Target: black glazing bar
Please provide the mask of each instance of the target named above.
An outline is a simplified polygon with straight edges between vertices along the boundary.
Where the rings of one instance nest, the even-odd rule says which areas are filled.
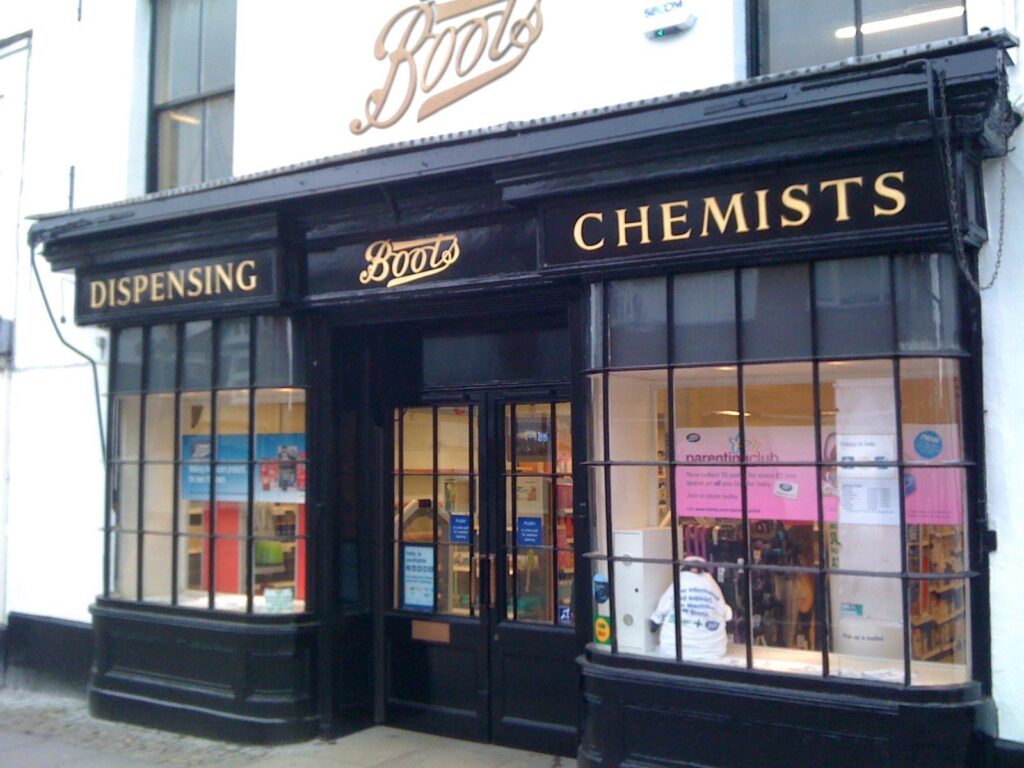
[[[219,454],[218,445],[218,399],[216,395],[216,388],[219,383],[220,345],[220,321],[214,320],[211,324],[211,360],[210,425],[209,431],[211,448],[209,462],[209,506],[207,539],[208,553],[208,606],[212,611],[216,604],[216,517],[216,478]]]
[[[827,602],[825,598],[828,580],[826,574],[828,565],[826,543],[826,532],[824,514],[823,480],[825,470],[822,465],[825,459],[823,452],[821,406],[820,355],[821,357],[816,295],[816,264],[812,262],[809,271],[809,295],[810,299],[812,351],[816,358],[812,366],[812,391],[814,424],[815,456],[819,464],[816,471],[816,484],[818,540],[818,564],[819,570],[815,578],[816,585],[814,627],[820,641],[822,658],[822,675],[827,678],[830,674],[829,659],[829,639],[828,622],[824,619],[827,614]]]
[[[402,571],[404,555],[404,549],[400,543],[404,540],[404,514],[405,504],[404,481],[404,456],[405,452],[404,429],[405,409],[394,409],[392,413],[397,433],[392,435],[398,456],[397,490],[398,496],[397,505],[393,505],[393,509],[397,508],[397,527],[393,518],[390,527],[389,539],[392,543],[390,557],[395,558],[397,552],[399,563],[392,570],[393,577],[396,582],[392,599],[397,607],[401,608],[403,602],[402,597],[404,590],[404,575],[398,576]]]
[[[862,27],[863,23],[863,11],[862,0],[854,0],[855,49],[855,56],[863,56],[864,43]]]
[[[254,497],[255,463],[257,456],[255,441],[256,427],[255,423],[256,367],[258,325],[256,316],[250,316],[249,321],[249,370],[247,443],[248,447],[247,487],[246,498],[247,512],[245,540],[246,584],[246,612],[250,614],[254,611],[255,572],[254,553]],[[292,565],[294,578],[298,576],[296,559],[297,551],[294,551]]]
[[[899,318],[896,298],[895,273],[895,258],[889,257],[889,283],[891,302],[893,345],[894,354],[893,363],[893,382],[896,440],[896,458],[898,469],[898,505],[899,503],[901,594],[903,627],[904,685],[908,688],[912,682],[912,629],[910,613],[908,565],[908,542],[906,518],[905,489],[905,472],[903,438],[902,432],[903,428],[901,372],[901,361],[899,355]]]
[[[469,477],[467,479],[469,519],[469,562],[470,572],[469,585],[470,593],[469,598],[470,616],[477,616],[477,608],[474,598],[479,591],[480,570],[478,566],[474,571],[475,556],[478,546],[476,532],[476,479],[475,474],[477,465],[475,452],[476,444],[474,432],[475,414],[475,405],[469,405],[467,414],[468,444],[469,453],[468,458]]]
[[[435,614],[438,610],[440,556],[441,552],[438,532],[439,528],[438,490],[439,456],[439,408],[435,406],[431,408],[432,430],[432,459],[433,463],[431,508],[432,512],[432,537],[434,553],[433,608]]]
[[[668,496],[667,503],[670,517],[671,539],[673,606],[675,617],[675,649],[676,659],[682,661],[683,657],[681,618],[679,611],[680,599],[679,572],[681,556],[679,550],[679,525],[676,513],[675,484],[675,442],[674,437],[675,423],[675,393],[674,370],[670,365],[666,371],[667,383],[667,410],[666,443],[663,447],[668,465],[658,470],[666,472],[665,485]],[[666,297],[667,331],[666,336],[667,352],[666,359],[673,362],[675,345],[675,295],[673,278],[669,277],[666,281]]]
[[[744,379],[745,367],[742,363],[737,365],[737,418],[739,430],[741,522],[744,558],[747,565],[752,564],[751,542],[749,531],[745,423],[745,392]],[[744,572],[744,611],[746,627],[745,637],[746,669],[753,669],[753,643],[752,570],[748,567]],[[742,325],[742,289],[741,273],[739,269],[734,272],[735,312],[735,340],[738,360],[744,360]]]
[[[146,416],[148,405],[147,389],[150,328],[143,328],[141,336],[142,340],[141,345],[140,416],[138,454],[138,474],[137,478],[138,488],[137,529],[136,594],[136,600],[142,601],[144,592],[144,546],[145,540],[144,527],[145,523],[144,516],[146,452]]]
[[[120,462],[116,460],[120,449],[119,430],[115,431],[115,424],[119,423],[114,416],[115,410],[119,411],[121,400],[116,394],[118,385],[116,373],[119,350],[119,332],[111,332],[111,343],[110,358],[112,362],[108,376],[108,390],[107,433],[109,437],[107,444],[107,477],[105,489],[103,581],[103,597],[110,598],[110,587],[113,576],[111,569],[112,559],[111,551],[114,537],[113,526],[113,491],[115,484],[113,472],[118,472],[117,488],[120,488]]]
[[[184,355],[183,350],[183,326],[177,323],[174,327],[175,361],[174,381],[173,436],[174,444],[172,449],[173,465],[172,494],[172,538],[171,579],[171,606],[178,605],[178,587],[180,576],[180,570],[178,561],[180,548],[179,538],[181,533],[179,520],[181,499],[181,432],[180,428],[182,372]]]
[[[610,408],[610,376],[606,367],[610,364],[610,324],[608,316],[609,310],[609,283],[603,283],[601,328],[603,365],[606,369],[602,374],[602,435],[604,460],[610,464],[603,471],[605,535],[606,542],[608,599],[609,613],[607,620],[612,627],[611,648],[612,653],[618,653],[617,630],[614,626],[616,601],[615,594],[615,581],[613,528],[611,467]]]
[[[503,492],[507,493],[511,504],[512,535],[510,542],[507,527],[497,535],[506,537],[511,560],[511,570],[506,563],[502,565],[502,578],[511,576],[512,596],[512,620],[517,621],[519,604],[518,585],[519,580],[518,561],[518,538],[516,534],[518,526],[518,453],[517,446],[518,426],[518,415],[516,411],[516,404],[506,406],[506,412],[503,416],[504,426],[508,430],[507,443],[510,454],[510,472]],[[496,563],[491,567],[497,567]],[[507,616],[507,606],[505,610]]]
[[[548,478],[549,508],[550,524],[549,530],[553,547],[551,555],[551,594],[552,602],[551,619],[554,624],[558,624],[558,600],[559,582],[557,544],[557,524],[558,520],[557,497],[557,425],[556,402],[552,400],[549,411],[549,424],[550,464]]]

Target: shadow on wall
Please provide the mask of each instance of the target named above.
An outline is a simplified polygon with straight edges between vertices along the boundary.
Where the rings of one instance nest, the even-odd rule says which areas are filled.
[[[56,692],[85,697],[94,655],[94,639],[91,624],[15,613],[10,613],[6,627],[0,626],[0,666],[2,673],[0,682],[7,687]]]

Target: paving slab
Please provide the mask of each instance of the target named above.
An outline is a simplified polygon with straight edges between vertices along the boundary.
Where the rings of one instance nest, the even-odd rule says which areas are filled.
[[[231,744],[90,718],[84,700],[0,687],[0,765],[4,768],[177,768],[574,768],[576,764],[572,759],[418,733],[379,725],[333,741],[317,740],[299,744],[270,747]]]

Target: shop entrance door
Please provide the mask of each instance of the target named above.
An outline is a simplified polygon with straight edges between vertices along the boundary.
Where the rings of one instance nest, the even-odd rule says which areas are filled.
[[[385,718],[389,723],[466,738],[564,754],[575,751],[579,710],[573,610],[574,554],[571,422],[568,398],[549,393],[542,397],[504,392],[476,392],[452,401],[393,408],[392,413],[392,465],[387,545],[391,576],[390,605],[384,615]]]

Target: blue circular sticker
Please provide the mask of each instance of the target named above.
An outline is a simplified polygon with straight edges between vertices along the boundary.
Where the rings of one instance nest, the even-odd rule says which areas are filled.
[[[943,441],[940,435],[930,429],[919,433],[914,440],[914,449],[919,456],[925,459],[935,459],[942,452],[943,446]]]

